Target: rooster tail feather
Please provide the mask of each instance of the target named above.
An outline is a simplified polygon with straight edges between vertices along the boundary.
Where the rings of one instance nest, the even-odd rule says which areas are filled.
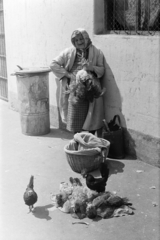
[[[28,185],[28,189],[29,188],[33,189],[34,185],[34,181],[33,183],[34,179],[34,177],[35,176],[31,175],[30,180]]]

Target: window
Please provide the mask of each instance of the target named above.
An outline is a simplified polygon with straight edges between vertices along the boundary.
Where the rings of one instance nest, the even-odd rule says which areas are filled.
[[[159,34],[160,28],[160,0],[104,0],[104,29],[103,33],[129,34],[152,35]]]

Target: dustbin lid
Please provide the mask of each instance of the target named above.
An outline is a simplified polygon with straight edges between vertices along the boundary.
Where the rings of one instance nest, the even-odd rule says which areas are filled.
[[[26,68],[15,72],[14,74],[16,75],[20,75],[33,74],[42,73],[49,72],[52,70],[48,67],[41,67],[39,68]]]

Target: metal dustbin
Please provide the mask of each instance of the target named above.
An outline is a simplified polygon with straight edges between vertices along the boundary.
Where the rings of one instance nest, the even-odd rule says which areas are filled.
[[[49,133],[50,131],[50,127],[49,104],[49,75],[50,69],[48,68],[33,68],[29,69],[23,69],[19,71],[16,71],[15,73],[17,80],[17,85],[19,105],[19,110],[20,114],[21,124],[22,133],[26,135],[35,136],[44,135]]]

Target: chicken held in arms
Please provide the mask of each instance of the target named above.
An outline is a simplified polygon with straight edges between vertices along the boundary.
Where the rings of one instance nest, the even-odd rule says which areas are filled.
[[[38,200],[38,196],[36,192],[34,190],[34,176],[31,176],[30,179],[29,183],[23,196],[25,204],[29,206],[29,212],[31,212],[33,210],[34,206],[34,205],[37,201]]]

